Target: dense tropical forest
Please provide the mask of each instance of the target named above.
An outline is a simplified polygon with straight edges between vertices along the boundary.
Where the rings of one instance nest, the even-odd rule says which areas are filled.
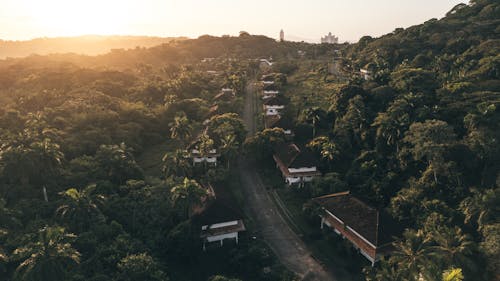
[[[287,141],[282,129],[262,129],[249,139],[241,117],[246,87],[256,81],[265,71],[279,73],[278,86],[289,102],[284,115],[292,121],[296,143],[310,148],[321,161],[322,177],[300,188],[271,183],[272,187],[290,194],[290,209],[297,203],[297,216],[319,232],[305,237],[309,243],[327,238],[321,231],[311,198],[335,192],[347,190],[390,214],[405,231],[397,241],[394,254],[371,267],[359,262],[351,268],[369,280],[499,280],[500,209],[500,4],[494,0],[474,0],[469,3],[456,6],[441,20],[434,19],[406,29],[399,28],[380,38],[363,37],[358,43],[338,45],[279,42],[266,37],[243,34],[237,37],[202,36],[193,40],[177,40],[153,47],[118,50],[96,56],[69,54],[37,55],[0,61],[0,280],[295,280],[295,276],[282,265],[265,242],[254,238],[256,227],[247,217],[248,230],[237,244],[203,251],[199,225],[191,212],[208,195],[204,186],[209,183],[239,206],[245,205],[236,168],[239,155],[252,158],[271,174],[273,147]],[[216,148],[221,154],[218,166],[194,165],[185,154],[193,147],[205,154]],[[258,59],[271,57],[274,63],[271,70],[260,69]],[[222,88],[234,89],[234,97],[224,98],[219,95]],[[373,74],[366,80],[359,76],[360,67]]]

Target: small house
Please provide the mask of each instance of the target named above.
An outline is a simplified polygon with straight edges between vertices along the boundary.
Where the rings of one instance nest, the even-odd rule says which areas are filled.
[[[265,100],[263,105],[265,113],[266,116],[279,115],[284,108],[285,108],[286,100],[281,96],[277,96]]]
[[[277,86],[273,84],[267,84],[269,85],[264,85],[263,90],[263,94],[262,99],[267,99],[275,97],[279,94],[279,90]]]
[[[349,192],[342,192],[311,199],[320,206],[322,210],[321,216],[321,228],[323,229],[325,225],[331,228],[337,234],[348,240],[359,252],[373,264],[382,257],[389,254],[393,249],[394,236],[402,233],[399,225],[387,214],[372,207],[356,197]]]
[[[218,154],[216,149],[211,149],[204,153],[199,150],[200,149],[192,148],[190,152],[190,157],[192,158],[193,164],[194,165],[201,163],[206,163],[210,164],[217,165],[217,158],[221,156]]]
[[[311,152],[305,149],[301,150],[295,143],[287,143],[279,146],[275,148],[275,152],[273,156],[277,166],[281,172],[285,181],[288,185],[297,184],[301,185],[312,180],[321,175],[320,171],[317,168],[317,160]]]
[[[206,250],[206,243],[219,242],[222,247],[225,239],[234,239],[237,245],[239,237],[239,233],[246,230],[242,214],[237,209],[233,207],[224,200],[216,198],[212,202],[208,203],[206,207],[203,211],[193,218],[193,221],[197,222],[197,225],[201,226],[200,238],[203,239],[203,249]]]

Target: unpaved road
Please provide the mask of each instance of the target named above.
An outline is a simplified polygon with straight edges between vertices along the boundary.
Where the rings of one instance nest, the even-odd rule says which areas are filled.
[[[272,249],[284,265],[290,270],[294,272],[304,280],[317,281],[338,281],[338,279],[333,277],[333,274],[327,271],[313,258],[303,242],[290,228],[271,199],[254,165],[248,162],[244,156],[240,156],[239,161],[239,171],[241,178],[243,192],[246,199],[247,208],[264,239]],[[248,84],[246,93],[243,119],[250,135],[254,134],[256,129],[254,115],[257,106],[255,96],[255,86],[252,82]]]

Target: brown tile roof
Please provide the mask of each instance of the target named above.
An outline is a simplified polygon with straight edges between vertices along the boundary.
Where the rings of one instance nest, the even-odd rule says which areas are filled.
[[[347,226],[351,228],[376,247],[385,245],[394,241],[393,237],[400,234],[400,227],[389,215],[374,208],[354,196],[347,191],[319,197],[311,199],[342,221]]]
[[[284,97],[280,96],[276,96],[265,100],[264,103],[264,105],[270,105],[268,106],[277,105],[284,105],[288,102],[287,101]]]
[[[288,118],[285,118],[279,115],[271,115],[265,117],[265,127],[268,128],[274,128],[291,129],[293,126],[292,122],[290,122]]]
[[[270,85],[265,85],[263,88],[264,91],[275,91],[279,90],[277,86],[274,84],[268,84]]]
[[[293,143],[285,144],[279,146],[275,148],[275,152],[274,156],[278,159],[281,164],[288,168],[295,168],[310,167],[317,166],[317,160],[311,152],[307,150],[301,150],[298,146]]]

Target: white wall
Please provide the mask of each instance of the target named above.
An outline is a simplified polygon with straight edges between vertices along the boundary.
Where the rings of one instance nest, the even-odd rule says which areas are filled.
[[[290,168],[288,169],[289,173],[298,173],[309,172],[313,172],[317,171],[316,167],[304,167],[302,168]]]
[[[236,239],[238,236],[238,232],[231,232],[233,233],[221,234],[223,235],[210,236],[206,238],[207,240],[207,242],[211,242],[220,241],[226,239]]]

